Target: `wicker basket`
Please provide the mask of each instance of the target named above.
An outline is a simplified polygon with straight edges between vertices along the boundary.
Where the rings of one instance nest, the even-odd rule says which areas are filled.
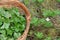
[[[8,1],[4,0],[1,0],[0,3],[0,7],[7,5],[6,7],[10,7],[10,5],[12,5],[16,7],[21,8],[24,10],[26,18],[26,28],[22,35],[16,40],[26,40],[27,35],[29,30],[30,22],[30,13],[27,8],[28,7],[24,7],[26,6],[22,3],[16,0],[6,0]]]

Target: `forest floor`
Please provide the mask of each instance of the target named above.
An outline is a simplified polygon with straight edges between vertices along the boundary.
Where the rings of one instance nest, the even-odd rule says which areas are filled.
[[[34,19],[35,20],[35,25],[33,25],[31,24],[30,30],[28,35],[27,40],[60,40],[60,15],[58,15],[53,17],[50,17],[50,16],[49,17],[45,17],[42,15],[43,14],[43,11],[41,11],[45,9],[46,10],[47,9],[47,10],[52,10],[52,11],[57,10],[57,9],[60,10],[60,3],[59,2],[56,2],[56,0],[44,0],[44,2],[41,3],[39,3],[39,1],[38,1],[37,0],[35,1],[35,0],[30,0],[28,1],[28,0],[22,0],[23,3],[27,6],[31,14],[31,17],[33,17],[31,19],[36,17],[39,20],[39,19],[47,19],[48,18],[50,22],[51,21],[52,22],[53,26],[51,27],[51,24],[50,27],[48,27],[49,26],[49,23],[46,24],[47,25],[46,27],[44,25],[39,24],[36,22],[36,19]],[[54,13],[60,13],[59,11]],[[42,20],[44,24],[46,22]],[[50,14],[53,15],[53,14]],[[48,12],[47,12],[48,13]],[[50,12],[49,12],[50,13]],[[45,14],[46,15],[46,14]],[[48,14],[49,15],[49,14]]]

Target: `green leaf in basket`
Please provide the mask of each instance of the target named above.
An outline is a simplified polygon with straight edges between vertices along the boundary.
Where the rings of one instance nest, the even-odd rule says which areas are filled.
[[[10,24],[11,23],[4,23],[1,27],[1,29],[5,29],[3,28],[8,29]]]

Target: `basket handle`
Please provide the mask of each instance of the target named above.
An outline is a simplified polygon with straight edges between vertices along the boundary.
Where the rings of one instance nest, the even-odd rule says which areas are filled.
[[[0,5],[12,5],[23,9],[25,13],[26,19],[26,28],[22,36],[21,36],[16,40],[26,40],[27,35],[30,27],[30,13],[27,8],[24,4],[18,1],[11,1],[9,2],[3,2],[5,3],[1,2],[0,1]]]

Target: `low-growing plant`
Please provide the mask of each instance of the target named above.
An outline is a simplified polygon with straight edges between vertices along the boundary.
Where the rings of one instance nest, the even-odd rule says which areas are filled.
[[[50,21],[46,21],[46,19],[45,18],[41,18],[33,17],[31,21],[31,25],[37,26],[40,25],[44,25],[42,26],[48,28],[53,27],[53,23]]]
[[[47,37],[43,40],[52,40],[52,38],[51,37]]]
[[[25,5],[28,5],[29,4],[29,0],[24,0]]]
[[[32,0],[32,2],[37,2],[41,3],[45,1],[43,0]]]
[[[46,17],[52,17],[56,15],[53,11],[45,9],[43,11],[43,16]]]
[[[36,17],[32,17],[31,20],[31,25],[38,26],[39,24],[39,19]]]
[[[44,0],[36,0],[40,3],[44,2]]]
[[[45,36],[44,35],[42,32],[39,32],[35,33],[35,36],[40,39],[41,39]]]
[[[43,18],[39,20],[41,26],[42,24],[44,28],[45,27],[48,28],[53,27],[53,23],[51,21],[47,21],[45,20],[47,19]]]
[[[56,9],[58,10],[55,10],[43,9],[43,14],[41,14],[45,17],[53,17],[57,15],[60,15],[60,10]]]
[[[60,40],[60,36],[59,36],[54,39],[56,40]]]
[[[56,0],[56,1],[60,3],[60,0]]]

